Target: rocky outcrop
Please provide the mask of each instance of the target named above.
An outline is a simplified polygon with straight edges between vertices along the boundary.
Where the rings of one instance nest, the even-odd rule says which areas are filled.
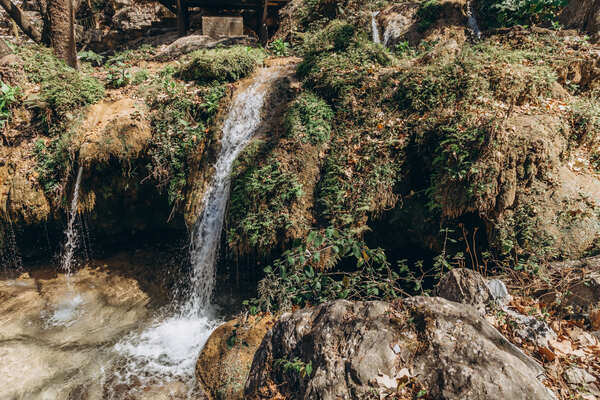
[[[232,400],[243,399],[244,387],[254,355],[267,331],[273,326],[274,320],[272,314],[258,317],[237,318],[222,325],[213,332],[202,350],[196,366],[196,376],[198,384],[209,399],[223,399]]]
[[[283,315],[263,341],[255,356],[246,386],[246,397],[250,399],[284,398],[305,399],[341,399],[362,398],[370,394],[380,398],[392,393],[410,395],[419,392],[428,394],[431,398],[460,399],[549,399],[554,397],[538,379],[543,371],[539,365],[511,344],[472,308],[439,298],[413,297],[392,304],[381,302],[351,302],[341,300]]]
[[[571,0],[560,16],[560,20],[565,26],[582,30],[590,34],[595,41],[600,40],[600,1],[596,0]]]

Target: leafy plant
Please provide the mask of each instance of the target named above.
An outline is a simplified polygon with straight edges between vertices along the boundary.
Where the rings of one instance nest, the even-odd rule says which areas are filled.
[[[438,0],[425,0],[421,5],[419,9],[416,14],[418,19],[418,27],[420,31],[425,31],[439,18],[442,7]]]
[[[289,360],[284,358],[274,360],[273,364],[275,368],[280,368],[286,373],[293,371],[298,374],[300,378],[310,377],[312,373],[313,369],[312,365],[312,361],[306,363],[301,360],[296,356],[293,360]]]
[[[294,102],[291,106],[286,116],[286,125],[288,136],[297,137],[303,142],[308,142],[315,144],[322,143],[329,140],[332,129],[331,122],[334,115],[333,111],[329,105],[321,98],[311,92],[303,92]]]
[[[136,72],[133,77],[132,84],[137,85],[138,85],[144,82],[148,79],[150,75],[148,70],[144,69],[143,69],[136,71]]]
[[[477,3],[477,7],[478,13],[486,25],[495,27],[521,25],[542,24],[548,24],[556,29],[559,25],[556,19],[563,7],[567,5],[567,0],[484,0]]]
[[[399,275],[391,269],[382,249],[370,249],[362,242],[354,238],[354,234],[349,231],[340,231],[331,227],[321,231],[311,231],[307,237],[291,249],[286,251],[272,265],[264,269],[265,276],[259,283],[259,297],[244,302],[251,312],[278,310],[288,310],[293,306],[303,307],[312,304],[316,304],[335,299],[353,299],[368,300],[381,299],[392,300],[404,292],[399,286]],[[340,260],[355,260],[355,269],[351,272],[331,270]]]
[[[113,88],[120,88],[126,86],[130,84],[132,78],[131,73],[124,63],[120,61],[112,63],[108,70],[106,77],[106,83],[108,87]]]
[[[104,57],[90,50],[86,50],[88,51],[82,51],[78,53],[78,56],[80,60],[89,62],[93,65],[99,66],[103,64],[102,63],[104,59]]]
[[[11,115],[10,106],[17,102],[20,94],[20,90],[19,87],[13,87],[7,84],[0,80],[0,129],[3,128],[10,119]]]
[[[286,42],[281,39],[277,39],[272,42],[271,42],[269,47],[272,52],[277,56],[282,57],[288,56],[289,54],[289,43]]]

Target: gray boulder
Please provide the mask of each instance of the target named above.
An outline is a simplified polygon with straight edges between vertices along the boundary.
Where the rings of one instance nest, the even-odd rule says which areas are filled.
[[[164,48],[153,58],[158,61],[167,61],[200,49],[210,49],[222,46],[245,45],[256,45],[257,42],[255,38],[247,36],[241,36],[227,37],[219,39],[214,39],[205,35],[198,35],[194,34],[180,38]]]
[[[431,399],[552,399],[554,395],[537,379],[543,375],[543,368],[509,342],[470,306],[458,304],[441,298],[414,297],[392,303],[335,301],[315,307],[284,314],[265,337],[255,355],[245,390],[247,399],[289,398],[294,399],[335,399],[382,398],[397,391],[401,395],[415,395],[409,390],[425,390]]]
[[[451,270],[442,277],[435,290],[435,295],[454,302],[472,305],[482,314],[485,312],[485,306],[489,301],[493,299],[485,279],[478,273],[470,269],[462,268],[457,268]]]

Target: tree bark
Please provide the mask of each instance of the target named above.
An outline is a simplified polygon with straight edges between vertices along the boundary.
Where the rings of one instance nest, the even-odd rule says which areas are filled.
[[[57,57],[64,60],[69,66],[78,69],[78,62],[76,48],[74,26],[74,9],[72,0],[49,0],[48,5],[48,13],[50,20],[50,38],[51,44]]]
[[[17,5],[13,4],[11,0],[0,0],[0,4],[5,10],[8,14],[17,24],[26,35],[36,42],[41,42],[41,34],[30,21],[29,19]]]

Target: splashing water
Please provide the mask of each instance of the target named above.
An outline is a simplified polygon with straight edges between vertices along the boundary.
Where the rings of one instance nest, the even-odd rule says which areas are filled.
[[[376,18],[379,13],[378,10],[377,12],[373,12],[372,11],[371,16],[372,38],[373,42],[379,44],[381,44],[381,42],[378,24]]]
[[[216,313],[210,303],[215,286],[216,276],[215,264],[221,237],[224,216],[230,193],[230,176],[234,161],[249,142],[259,127],[262,119],[261,114],[269,87],[281,75],[282,67],[275,67],[260,70],[251,84],[237,93],[234,99],[222,130],[221,149],[214,167],[214,177],[202,200],[203,210],[194,227],[190,247],[191,271],[189,278],[189,289],[186,294],[187,300],[177,307],[177,312],[157,317],[152,325],[142,332],[133,334],[114,346],[115,350],[127,359],[126,364],[121,370],[121,379],[126,381],[134,377],[138,382],[143,374],[148,385],[157,380],[162,381],[172,379],[193,380],[195,363],[198,355],[211,333],[221,323],[215,318]]]

